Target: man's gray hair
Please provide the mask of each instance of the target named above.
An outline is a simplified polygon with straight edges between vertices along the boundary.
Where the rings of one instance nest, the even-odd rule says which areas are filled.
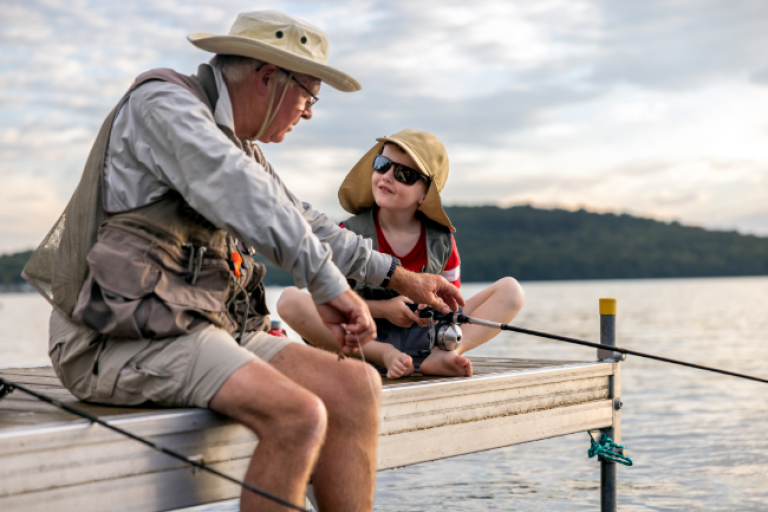
[[[210,64],[219,68],[224,76],[233,84],[237,84],[241,82],[247,77],[249,73],[258,69],[262,66],[267,63],[260,60],[248,57],[233,55],[216,54],[210,62]],[[286,73],[277,73],[276,78],[278,84],[285,84],[288,77]],[[303,73],[294,72],[293,75],[297,80],[309,79],[318,80]]]

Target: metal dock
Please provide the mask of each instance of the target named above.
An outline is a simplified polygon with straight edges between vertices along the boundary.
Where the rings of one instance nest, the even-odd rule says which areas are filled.
[[[434,378],[417,376],[384,383],[378,453],[378,470],[394,468],[600,428],[620,443],[620,363],[609,359],[593,362],[553,361],[492,358],[472,358],[475,374],[472,378]],[[205,473],[194,472],[189,466],[109,430],[16,391],[0,401],[0,509],[5,512],[50,510],[79,512],[162,511],[239,497],[240,487]],[[51,367],[0,369],[1,376],[97,415],[124,429],[191,456],[200,456],[206,464],[241,479],[258,440],[249,430],[209,410],[113,407],[81,403],[60,384]],[[616,510],[615,463],[602,461],[602,510]],[[603,334],[613,329],[613,318],[603,316]],[[608,344],[613,340],[604,336],[601,343]]]

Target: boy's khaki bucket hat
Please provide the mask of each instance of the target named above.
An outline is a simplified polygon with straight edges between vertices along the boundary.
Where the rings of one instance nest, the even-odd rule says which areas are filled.
[[[412,129],[405,129],[387,137],[376,138],[377,142],[359,161],[346,176],[339,190],[338,195],[341,206],[347,211],[355,215],[374,205],[372,187],[373,161],[376,155],[381,153],[386,142],[394,143],[405,151],[414,161],[420,171],[431,179],[425,199],[418,209],[430,219],[455,231],[442,206],[440,194],[446,183],[449,171],[449,162],[445,148],[438,138],[428,132]]]
[[[187,36],[190,42],[201,49],[218,54],[244,56],[260,60],[286,69],[290,71],[306,74],[318,78],[338,90],[345,92],[353,92],[361,89],[360,85],[355,79],[327,65],[329,49],[329,41],[327,35],[319,29],[297,18],[278,11],[262,10],[240,13],[231,28],[228,35],[219,35],[207,33],[194,33]]]

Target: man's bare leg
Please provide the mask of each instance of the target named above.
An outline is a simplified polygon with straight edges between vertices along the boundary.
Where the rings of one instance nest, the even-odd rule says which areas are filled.
[[[261,360],[252,360],[239,368],[228,378],[209,403],[209,408],[232,418],[253,430],[260,440],[246,472],[245,481],[259,487],[299,506],[303,506],[306,488],[312,470],[317,460],[326,431],[327,419],[325,407],[318,397]],[[285,507],[265,498],[260,497],[244,489],[241,494],[240,511],[284,511]]]
[[[349,512],[367,511],[372,510],[377,460],[376,454],[378,431],[381,381],[377,371],[371,366],[350,358],[340,360],[333,354],[307,346],[291,344],[279,352],[270,362],[275,368],[300,385],[310,390],[321,399],[328,413],[328,425],[326,438],[312,480],[320,511]]]
[[[467,300],[463,311],[465,315],[501,323],[509,323],[518,313],[525,303],[525,295],[523,289],[515,279],[510,277],[504,277]],[[486,342],[498,334],[499,330],[477,325],[462,325],[463,341],[457,350],[457,354],[462,354]]]

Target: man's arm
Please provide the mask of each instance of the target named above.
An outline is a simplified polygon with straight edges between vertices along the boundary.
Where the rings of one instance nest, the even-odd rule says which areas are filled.
[[[312,231],[319,240],[330,245],[332,252],[332,259],[334,263],[346,277],[359,281],[377,285],[383,282],[391,264],[391,256],[383,254],[373,250],[371,240],[358,235],[351,231],[340,227],[337,223],[330,220],[326,214],[314,209],[311,204],[296,197],[284,184],[272,167],[268,164],[266,169],[283,188],[285,193],[302,213],[304,217],[311,227]]]
[[[331,248],[319,240],[280,184],[256,162],[230,141],[216,125],[211,112],[192,95],[178,86],[152,82],[142,86],[132,93],[130,101],[142,123],[134,147],[137,159],[162,182],[179,192],[190,205],[215,225],[250,244],[277,266],[291,272],[298,287],[307,287],[317,304],[327,303],[349,289],[345,278],[331,260]]]
[[[388,288],[392,289],[418,303],[429,305],[446,314],[449,310],[457,311],[459,306],[466,306],[465,302],[459,290],[440,275],[421,273],[416,273],[397,267],[390,281]]]

